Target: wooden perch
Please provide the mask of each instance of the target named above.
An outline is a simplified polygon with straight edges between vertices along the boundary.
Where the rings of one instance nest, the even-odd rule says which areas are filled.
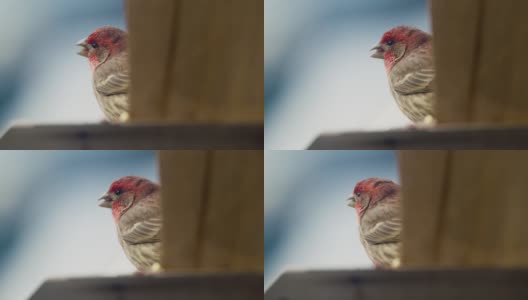
[[[441,265],[446,266],[528,266],[528,231],[523,224],[525,220],[524,212],[528,210],[526,199],[528,188],[526,181],[528,177],[528,151],[488,151],[400,151],[401,179],[404,197],[403,260],[406,266]]]
[[[528,124],[528,87],[525,74],[528,67],[528,58],[525,54],[525,50],[528,45],[528,22],[526,22],[524,12],[528,11],[528,2],[513,0],[498,1],[492,0],[431,0],[432,8],[436,77],[436,89],[438,118],[441,123],[454,122]]]
[[[285,299],[292,300],[377,300],[381,299],[402,300],[464,300],[468,299],[489,300],[503,299],[514,300],[528,299],[528,289],[525,284],[528,279],[528,270],[524,269],[471,269],[467,270],[437,269],[421,269],[419,270],[400,270],[395,272],[390,270],[333,271],[291,272],[284,274],[266,291],[264,299],[273,300]]]
[[[68,125],[28,125],[11,127],[0,139],[0,149],[6,149],[29,150],[33,149],[64,150],[83,150],[87,149],[116,150],[126,149],[131,150],[173,149],[194,150],[216,149],[243,150],[262,149],[264,144],[264,129],[262,123],[251,124],[247,123],[213,124],[197,123],[189,124],[165,123],[167,122],[147,123],[136,122],[123,124],[90,124]]]
[[[131,89],[130,94],[132,106],[131,120],[154,120],[226,122],[235,121],[263,121],[263,53],[264,49],[263,26],[263,0],[159,0],[155,1],[127,0],[128,29],[130,34],[131,76]]]
[[[263,179],[263,151],[161,151],[160,156],[162,192],[164,217],[164,246],[163,267],[172,270],[229,271],[263,271]]]
[[[328,133],[320,136],[309,146],[308,150],[330,150],[365,149],[369,150],[380,149],[482,149],[490,148],[493,149],[519,149],[528,148],[528,126],[483,126],[479,125],[467,126],[459,126],[447,125],[433,128],[423,129],[399,129],[384,131],[352,132],[337,133],[333,134]]]
[[[30,299],[37,300],[71,299],[80,300],[149,300],[182,299],[205,300],[237,300],[262,299],[263,278],[262,274],[248,273],[184,274],[169,274],[165,273],[154,276],[130,276],[60,279],[50,279],[43,283]]]

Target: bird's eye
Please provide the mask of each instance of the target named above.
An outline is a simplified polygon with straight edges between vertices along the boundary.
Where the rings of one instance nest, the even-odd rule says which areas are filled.
[[[356,195],[358,197],[360,197],[361,193],[359,192],[357,192]]]
[[[95,42],[90,43],[90,45],[95,49],[99,47],[99,45]]]
[[[394,40],[390,39],[388,40],[387,40],[386,44],[390,46],[394,44]]]
[[[120,195],[122,192],[122,190],[120,189],[118,189],[113,192],[117,195]]]

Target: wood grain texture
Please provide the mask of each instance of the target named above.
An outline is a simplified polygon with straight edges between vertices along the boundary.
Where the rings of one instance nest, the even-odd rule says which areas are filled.
[[[449,159],[449,151],[416,151],[405,150],[397,152],[400,166],[400,174],[403,197],[403,217],[404,215],[402,261],[405,266],[418,266],[426,264],[437,259],[438,241],[437,237],[442,225],[443,196],[444,186],[447,180]]]
[[[525,20],[525,12],[528,11],[528,1],[514,1],[513,6],[513,12],[511,17],[517,21],[516,26],[512,28],[512,34],[513,38],[510,51],[513,61],[511,68],[512,74],[510,80],[510,98],[507,104],[508,109],[504,112],[504,119],[509,123],[526,123],[526,115],[528,111],[528,87],[526,83],[526,70],[528,70],[528,57],[526,53],[528,42],[528,24]]]
[[[437,100],[438,121],[442,123],[467,122],[471,116],[473,92],[473,77],[478,56],[479,30],[479,16],[481,0],[431,0],[431,8],[434,42],[434,48],[436,72],[436,82],[435,93]]]
[[[212,155],[210,180],[208,189],[209,193],[208,204],[204,226],[201,264],[209,268],[225,270],[244,270],[263,271],[263,222],[263,195],[263,151],[213,151]]]
[[[524,212],[528,211],[528,204],[525,200],[528,193],[526,181],[528,177],[528,150],[503,151],[495,150],[454,151],[444,152],[414,151],[399,152],[402,182],[404,222],[403,243],[403,262],[406,266],[421,267],[430,265],[443,266],[528,266],[528,259],[525,254],[528,249],[528,231],[523,224],[525,220]]]
[[[446,204],[444,228],[439,238],[442,245],[440,249],[440,261],[441,265],[500,266],[528,266],[528,259],[525,254],[528,249],[527,231],[522,224],[524,218],[519,211],[526,211],[528,205],[525,200],[528,190],[525,179],[528,174],[528,151],[521,150],[517,151],[454,151],[452,161],[452,172],[450,177],[449,194],[445,200]]]
[[[162,264],[165,269],[179,271],[263,271],[263,151],[232,151],[161,151],[160,156],[164,225],[163,246],[164,252]]]
[[[167,79],[168,63],[173,50],[170,46],[174,38],[173,25],[175,21],[175,9],[178,1],[166,0],[145,1],[141,0],[126,0],[126,9],[129,37],[129,51],[131,67],[131,80],[129,94],[131,105],[130,119],[134,121],[162,121],[166,111],[167,90],[171,84]]]
[[[132,71],[132,120],[204,121],[219,122],[244,121],[263,121],[263,0],[228,0],[220,1],[198,0],[178,0],[156,1],[129,0],[128,7]]]
[[[520,124],[528,124],[528,87],[525,83],[525,71],[528,66],[528,59],[524,53],[528,43],[528,24],[525,20],[524,13],[528,7],[527,1],[507,0],[503,1],[487,0],[432,0],[432,5],[435,63],[437,71],[436,87],[438,118],[440,123],[458,122],[485,123]]]
[[[205,209],[207,193],[205,186],[208,175],[210,154],[206,151],[159,151],[160,174],[162,190],[163,226],[163,247],[162,264],[165,269],[183,271],[195,270],[199,268],[201,235],[203,222],[203,213]]]

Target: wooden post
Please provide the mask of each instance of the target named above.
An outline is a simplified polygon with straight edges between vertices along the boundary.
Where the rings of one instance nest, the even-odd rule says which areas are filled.
[[[127,5],[130,56],[131,60],[131,85],[130,94],[132,106],[131,120],[153,120],[222,122],[243,121],[263,121],[263,53],[264,49],[263,26],[263,0],[224,0],[220,1],[200,0],[158,0],[154,1],[128,0]]]
[[[161,151],[159,158],[161,166],[161,177],[165,232],[163,236],[164,246],[163,266],[167,269],[182,271],[194,270],[215,271],[263,271],[263,151]]]
[[[528,86],[525,79],[525,71],[528,67],[528,58],[525,54],[525,50],[528,45],[528,24],[525,20],[524,12],[528,10],[528,2],[513,0],[498,1],[490,0],[432,0],[433,31],[436,71],[436,87],[438,118],[441,123],[459,122],[486,123],[509,123],[524,124],[528,123]]]
[[[528,188],[526,181],[528,174],[528,150],[508,151],[480,151],[400,151],[401,177],[404,199],[404,215],[403,258],[405,266],[425,266],[430,265],[453,266],[528,266],[528,258],[525,254],[528,249],[528,230],[523,224],[528,206],[526,199]]]

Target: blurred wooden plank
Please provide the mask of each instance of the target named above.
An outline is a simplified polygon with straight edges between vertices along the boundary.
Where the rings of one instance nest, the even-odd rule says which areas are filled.
[[[481,0],[431,0],[431,8],[434,42],[435,63],[436,67],[435,90],[437,101],[438,121],[441,123],[468,122],[471,116],[473,92],[473,79],[478,55],[480,22],[479,24]]]
[[[199,0],[180,0],[177,12],[176,37],[172,45],[175,54],[172,61],[171,86],[168,96],[168,116],[170,120],[259,121],[263,121],[263,31],[263,0],[227,0],[221,1]]]
[[[528,150],[506,151],[491,150],[471,151],[454,150],[449,152],[429,153],[422,151],[401,152],[400,163],[402,182],[404,220],[403,261],[405,266],[425,266],[429,265],[450,266],[528,266],[528,259],[525,254],[528,249],[528,230],[522,225],[525,219],[523,212],[528,211],[526,178],[528,178]]]
[[[454,125],[446,126],[448,125],[427,129],[399,129],[384,131],[356,132],[347,132],[321,135],[307,148],[311,150],[352,150],[364,149],[368,150],[381,149],[479,149],[487,148],[500,149],[528,149],[528,127],[524,126],[482,126],[476,125],[463,127]]]
[[[509,123],[520,123],[525,122],[528,109],[528,89],[526,85],[526,71],[528,68],[528,58],[525,54],[528,43],[528,24],[523,21],[525,17],[525,12],[528,11],[528,1],[514,1],[514,15],[511,17],[516,19],[521,24],[512,28],[513,34],[512,46],[510,50],[514,61],[512,65],[510,101],[508,104],[509,109],[505,113],[504,118]]]
[[[129,23],[132,71],[132,119],[141,120],[148,119],[182,121],[215,121],[219,122],[242,121],[263,121],[263,0],[228,0],[220,1],[198,0],[174,0],[156,1],[128,0],[128,18]]]
[[[200,250],[200,236],[202,231],[203,213],[207,208],[206,196],[208,196],[204,184],[208,178],[210,153],[206,151],[160,151],[159,156],[161,185],[162,189],[162,204],[164,217],[163,224],[163,244],[162,265],[164,269],[180,271],[193,271],[199,268]]]
[[[398,152],[398,160],[400,164],[400,176],[403,198],[403,214],[405,221],[403,225],[402,261],[405,266],[417,266],[426,265],[437,260],[438,252],[438,236],[442,219],[444,185],[448,182],[449,162],[450,158],[447,151],[416,151],[404,150]],[[416,174],[423,174],[417,177]]]
[[[120,150],[125,149],[134,150],[145,149],[149,150],[178,149],[198,150],[205,149],[262,149],[264,145],[264,131],[263,124],[242,123],[238,124],[207,124],[203,123],[185,124],[163,123],[100,124],[13,126],[0,139],[0,149],[15,149],[19,150],[44,149],[70,150],[85,149]]]
[[[202,264],[211,268],[241,270],[250,270],[263,271],[264,260],[263,229],[264,220],[263,209],[264,194],[263,187],[263,151],[213,151],[211,180],[208,188],[209,196],[205,227],[203,235],[203,253]]]
[[[263,279],[263,274],[251,273],[179,274],[164,273],[154,276],[129,276],[62,279],[53,279],[45,281],[30,299],[35,300],[69,299],[84,300],[111,300],[115,299],[126,300],[152,300],[175,299],[212,300],[235,300],[262,299]]]
[[[171,0],[157,0],[153,1],[135,0],[128,0],[125,2],[129,36],[129,51],[131,66],[131,82],[130,91],[131,111],[130,116],[131,120],[148,121],[158,121],[164,119],[167,108],[165,104],[168,89],[171,83],[168,78],[169,66],[168,62],[173,54],[173,49],[169,46],[176,36],[172,25],[176,22],[175,11],[179,1]]]
[[[518,2],[517,0],[493,1],[480,1],[481,8],[480,15],[480,32],[476,65],[474,73],[473,99],[470,99],[472,106],[471,121],[499,123],[503,121],[504,112],[508,109],[507,105],[510,99],[511,86],[512,68],[515,59],[512,55],[512,46],[516,36],[513,36],[516,20],[512,17],[514,2]],[[505,41],[497,44],[498,40]]]
[[[528,87],[525,83],[525,71],[528,66],[528,61],[523,52],[528,46],[528,24],[525,20],[524,13],[528,7],[527,1],[507,0],[503,1],[487,0],[432,0],[432,8],[435,58],[437,72],[436,83],[437,107],[440,123],[453,122],[526,124],[528,120],[528,105],[525,100],[528,95]]]
[[[528,211],[526,179],[528,175],[528,151],[453,151],[449,189],[449,193],[446,198],[443,226],[439,239],[440,263],[444,265],[472,265],[480,266],[484,265],[501,266],[528,266],[528,258],[525,254],[528,249],[528,231],[521,225],[525,218],[521,212]]]
[[[164,218],[163,267],[168,270],[225,271],[263,271],[263,151],[160,151],[162,195]]]
[[[265,293],[264,299],[269,300],[287,299],[292,300],[376,300],[380,299],[403,300],[443,300],[447,299],[456,300],[476,299],[481,300],[493,300],[500,299],[519,300],[528,298],[528,287],[526,283],[528,279],[528,269],[491,269],[425,269],[389,271],[391,270],[331,271],[291,272],[282,275]]]

